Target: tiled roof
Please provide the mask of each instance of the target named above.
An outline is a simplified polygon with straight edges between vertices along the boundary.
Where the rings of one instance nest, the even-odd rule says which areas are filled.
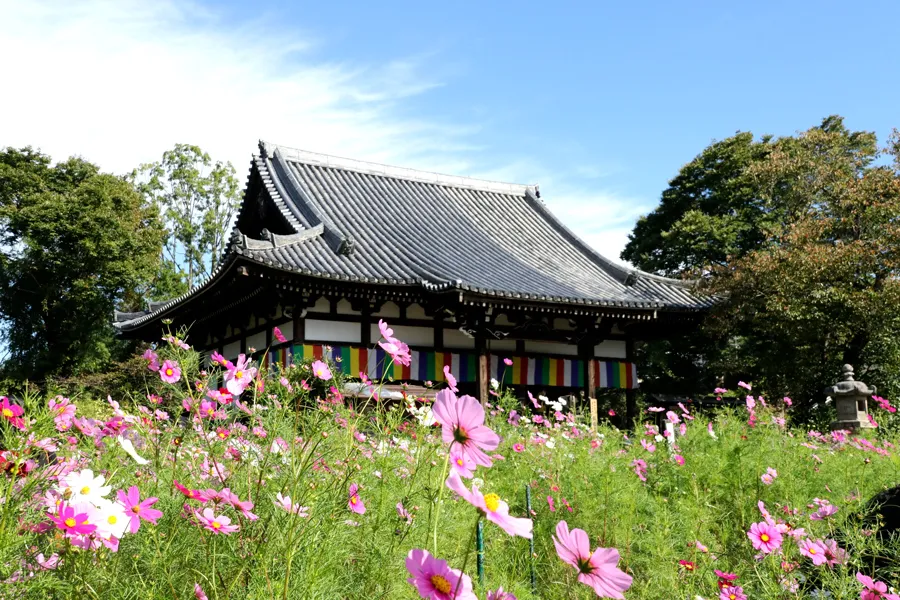
[[[222,262],[237,256],[278,269],[312,277],[353,282],[418,286],[431,291],[456,290],[489,297],[569,304],[688,311],[709,307],[711,299],[692,294],[690,283],[664,278],[623,267],[602,257],[555,218],[539,198],[537,187],[485,181],[361,162],[261,143],[252,171],[258,174],[269,198],[294,233],[289,235],[267,235],[265,240],[254,240],[236,230],[233,243]],[[149,314],[120,323],[126,328],[153,317]],[[170,302],[153,313],[170,310],[175,305]]]

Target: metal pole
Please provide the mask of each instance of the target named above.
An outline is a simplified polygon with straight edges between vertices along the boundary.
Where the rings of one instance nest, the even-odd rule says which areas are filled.
[[[529,540],[529,553],[530,575],[531,586],[533,594],[537,595],[536,581],[536,577],[534,561],[534,541],[533,536]],[[530,485],[526,483],[525,487],[526,503],[527,513],[530,518],[532,515],[531,494]]]
[[[484,550],[483,527],[483,521],[479,519],[477,524],[476,543],[477,570],[479,585],[483,587],[484,583]]]

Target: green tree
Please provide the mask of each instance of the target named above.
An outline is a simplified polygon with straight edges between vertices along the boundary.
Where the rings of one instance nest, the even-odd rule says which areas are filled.
[[[52,166],[50,157],[29,148],[6,148],[0,155],[0,317],[7,354],[4,367],[8,375],[40,380],[49,375],[67,375],[104,368],[123,344],[114,339],[111,321],[114,308],[131,308],[140,303],[144,287],[155,270],[164,234],[155,207],[148,205],[130,183],[117,176],[101,173],[97,166],[76,157]]]
[[[164,153],[161,161],[143,165],[132,173],[132,177],[146,198],[160,207],[168,234],[152,293],[156,299],[166,299],[179,295],[209,276],[228,244],[227,229],[240,202],[241,187],[231,163],[214,162],[197,146],[177,143],[174,148]]]
[[[709,290],[726,298],[710,320],[710,330],[730,338],[732,353],[719,359],[716,368],[733,368],[736,363],[749,372],[771,393],[790,395],[808,403],[820,398],[821,387],[837,378],[841,364],[852,363],[858,375],[890,395],[900,392],[900,248],[900,136],[895,132],[886,149],[879,150],[874,133],[848,133],[837,116],[797,136],[779,140],[765,160],[749,167],[744,175],[753,183],[764,206],[785,217],[767,229],[765,243],[723,266],[715,267],[707,283]]]

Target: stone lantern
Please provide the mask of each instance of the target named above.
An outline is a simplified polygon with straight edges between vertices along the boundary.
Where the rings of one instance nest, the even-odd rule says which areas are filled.
[[[831,424],[831,430],[848,430],[853,431],[868,428],[874,428],[869,419],[867,411],[868,399],[877,392],[874,386],[870,388],[863,382],[855,381],[853,377],[853,367],[849,364],[842,367],[842,380],[824,390],[824,393],[833,399],[837,412],[837,420]]]

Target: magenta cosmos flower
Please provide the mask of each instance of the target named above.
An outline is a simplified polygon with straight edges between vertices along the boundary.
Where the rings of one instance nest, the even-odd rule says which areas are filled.
[[[25,422],[21,417],[24,412],[22,407],[16,404],[11,404],[6,396],[0,398],[0,413],[5,420],[6,420],[14,427],[21,430],[25,430]]]
[[[486,600],[517,600],[516,596],[510,592],[507,592],[503,590],[502,586],[495,591],[488,591]]]
[[[579,573],[578,581],[592,588],[598,596],[623,599],[623,592],[630,588],[633,578],[616,567],[620,556],[615,548],[598,548],[591,553],[588,535],[581,529],[570,530],[565,521],[560,521],[556,528],[556,534],[553,538],[557,553],[561,560],[575,567]]]
[[[446,482],[447,487],[456,493],[483,513],[489,521],[494,522],[510,535],[531,539],[532,535],[532,519],[513,517],[509,515],[509,506],[496,494],[491,493],[483,495],[474,484],[471,491],[466,488],[458,474],[453,470]]]
[[[163,513],[156,509],[150,507],[157,502],[159,498],[151,497],[141,501],[139,490],[136,486],[131,486],[126,494],[123,490],[117,490],[117,498],[130,518],[130,533],[136,533],[139,529],[141,519],[145,520],[155,525],[158,519],[162,517]]]
[[[314,376],[321,380],[326,381],[332,379],[332,374],[328,366],[325,362],[316,360],[312,363],[311,368]]]
[[[74,508],[63,503],[59,507],[57,514],[51,514],[50,519],[58,528],[67,534],[76,535],[86,535],[92,533],[97,529],[96,525],[88,523],[89,515],[86,513],[77,513]]]
[[[455,569],[451,569],[444,560],[437,559],[424,549],[412,549],[409,553],[406,560],[406,567],[411,576],[407,581],[416,588],[421,598],[428,600],[478,600],[473,592],[471,579],[466,575]]]
[[[492,466],[492,459],[483,451],[494,451],[498,446],[501,438],[484,424],[485,413],[481,405],[474,397],[466,395],[458,397],[449,389],[438,391],[432,410],[435,417],[442,426],[442,436],[444,443],[455,444],[477,464],[486,467]]]
[[[801,554],[811,559],[814,565],[818,566],[823,564],[827,561],[826,548],[822,542],[808,539],[804,539],[797,543]]]
[[[227,391],[234,396],[240,395],[251,383],[257,372],[255,368],[250,366],[250,361],[244,354],[240,354],[236,362],[228,367],[223,377]]]
[[[404,366],[409,366],[411,362],[411,357],[408,346],[401,341],[393,337],[393,331],[383,320],[379,320],[378,326],[384,341],[380,341],[379,345],[386,353],[390,355],[393,361]]]
[[[273,327],[273,335],[279,343],[287,343],[287,338],[283,334],[279,327]]]
[[[457,383],[456,378],[452,374],[449,366],[445,365],[443,368],[443,372],[449,389],[454,392],[458,392]]]
[[[752,524],[748,535],[754,548],[766,554],[768,554],[779,548],[782,543],[782,535],[775,526],[765,522],[760,522]]]
[[[475,462],[470,457],[468,454],[458,447],[452,448],[449,457],[452,469],[462,477],[469,479],[473,477],[476,466]]]
[[[349,486],[348,503],[348,508],[353,512],[359,514],[363,514],[367,511],[364,504],[358,493],[358,485],[354,483]]]
[[[194,511],[194,514],[203,527],[215,534],[229,534],[238,531],[239,527],[231,524],[230,518],[224,515],[215,515],[213,508],[205,508],[201,514],[199,511]]]
[[[170,360],[166,360],[162,365],[159,371],[160,376],[163,382],[175,384],[181,379],[181,370],[177,362]]]
[[[856,575],[857,580],[865,587],[860,593],[860,600],[878,600],[882,599],[889,600],[900,600],[900,595],[887,593],[887,585],[883,582],[876,582],[870,577],[864,575],[859,572]]]
[[[742,586],[733,586],[729,585],[721,589],[719,598],[722,600],[747,600],[747,596],[744,592]]]

